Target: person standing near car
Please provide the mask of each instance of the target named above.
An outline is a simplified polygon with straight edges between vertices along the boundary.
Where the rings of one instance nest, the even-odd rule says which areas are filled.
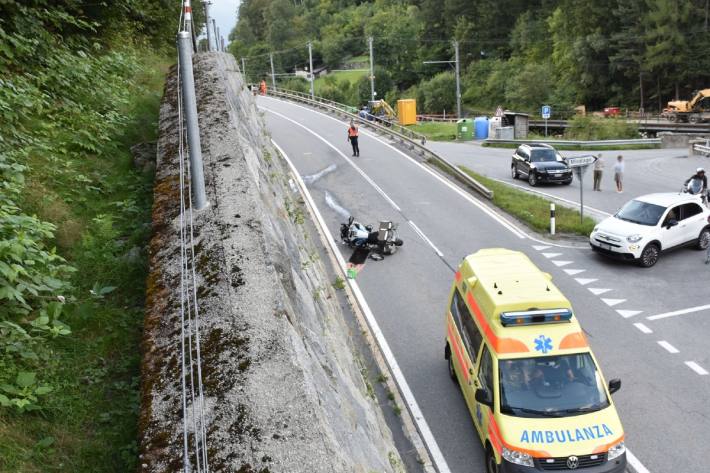
[[[601,191],[601,183],[604,166],[604,163],[602,159],[602,155],[601,153],[597,155],[597,159],[594,164],[593,173],[593,191]]]
[[[357,126],[352,119],[350,125],[348,129],[348,140],[352,147],[353,152],[352,156],[356,157],[359,156],[359,148],[358,141],[359,131]]]
[[[614,166],[614,180],[616,184],[617,193],[623,193],[623,177],[625,169],[625,164],[621,155],[617,156],[617,161]]]

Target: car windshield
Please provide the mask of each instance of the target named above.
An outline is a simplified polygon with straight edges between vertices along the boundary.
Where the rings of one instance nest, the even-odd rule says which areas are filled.
[[[589,353],[504,360],[499,361],[500,408],[502,413],[518,417],[557,417],[583,414],[603,409],[610,405],[601,377]]]
[[[531,162],[552,162],[557,161],[557,153],[552,149],[541,149],[531,149]]]
[[[636,200],[632,200],[623,206],[614,216],[618,219],[638,224],[650,226],[655,226],[658,222],[665,211],[665,207]]]

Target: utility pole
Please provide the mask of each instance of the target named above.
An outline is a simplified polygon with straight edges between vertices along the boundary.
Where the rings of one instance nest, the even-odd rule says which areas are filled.
[[[456,86],[456,94],[457,112],[457,116],[460,120],[462,114],[461,109],[461,103],[460,80],[460,76],[459,53],[459,44],[457,40],[453,40],[453,44],[455,52],[455,64]]]
[[[219,51],[220,50],[219,45],[219,40],[220,34],[219,36],[219,31],[216,25],[216,19],[213,18],[211,19],[212,23],[212,30],[214,37],[215,51]]]
[[[644,112],[644,101],[643,86],[642,73],[640,70],[639,74],[639,78],[640,96],[640,113],[643,114]]]
[[[205,12],[205,16],[207,35],[207,48],[208,52],[212,50],[212,37],[210,29],[210,25],[209,6],[211,5],[211,1],[203,1],[204,8]]]
[[[222,51],[225,52],[226,52],[226,49],[224,37],[221,37],[221,41]]]
[[[269,54],[270,58],[271,74],[272,83],[272,87],[275,91],[276,89],[275,75],[273,58],[273,53],[271,53]]]
[[[245,65],[245,58],[243,57],[241,57],[242,69],[242,73],[245,84],[247,81],[248,83],[247,79]]]
[[[191,205],[197,210],[205,209],[209,204],[206,197],[201,147],[194,81],[192,59],[192,48],[191,33],[182,30],[178,35],[178,43],[180,67],[180,75],[185,121],[187,132],[189,151],[191,179],[192,193],[194,201]]]
[[[371,98],[371,102],[375,100],[375,91],[374,78],[375,80],[374,71],[373,45],[373,36],[368,37],[369,49],[370,71]]]
[[[314,76],[313,72],[312,49],[312,42],[310,41],[306,44],[308,45],[309,59],[309,63],[310,91],[311,99],[314,99]]]

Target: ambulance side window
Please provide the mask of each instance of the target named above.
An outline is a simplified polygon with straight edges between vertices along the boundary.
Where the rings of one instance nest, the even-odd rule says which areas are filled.
[[[459,333],[463,338],[463,333],[461,319],[461,313],[459,309],[461,300],[461,298],[459,295],[458,288],[454,292],[450,309],[452,315]]]
[[[484,346],[484,350],[481,359],[479,371],[478,375],[481,388],[487,390],[492,396],[494,392],[493,385],[493,365],[491,356],[487,346]]]
[[[472,363],[476,362],[477,357],[482,341],[482,336],[474,320],[472,315],[462,299],[460,299],[461,305],[460,309],[463,326],[464,340]]]

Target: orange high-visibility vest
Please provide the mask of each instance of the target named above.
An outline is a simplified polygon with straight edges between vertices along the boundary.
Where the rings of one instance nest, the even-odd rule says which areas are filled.
[[[358,137],[358,128],[356,127],[349,127],[348,130],[348,136],[351,137]]]

